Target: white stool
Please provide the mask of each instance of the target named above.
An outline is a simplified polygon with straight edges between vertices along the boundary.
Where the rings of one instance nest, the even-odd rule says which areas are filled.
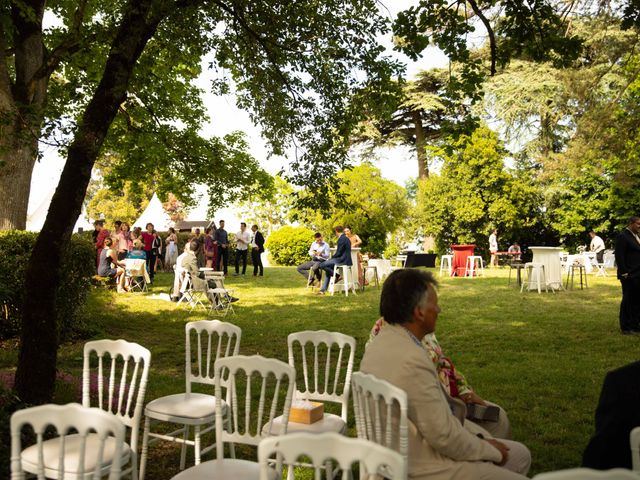
[[[465,276],[469,276],[471,277],[478,276],[481,274],[484,278],[484,264],[483,260],[481,256],[468,256],[466,261],[465,272]]]
[[[444,270],[445,271],[447,272],[448,277],[450,275],[452,266],[453,255],[442,255],[441,258],[441,262],[439,275],[442,276]],[[446,266],[446,271],[445,269],[445,264]]]
[[[331,277],[328,289],[331,295],[334,295],[335,289],[336,277],[338,273],[338,269],[342,269],[341,276],[343,279],[343,291],[347,297],[350,289],[355,295],[357,291],[356,283],[354,281],[352,273],[351,266],[343,265],[334,265],[334,269],[332,277]]]
[[[544,264],[536,262],[527,262],[524,267],[527,272],[527,281],[522,283],[521,292],[524,290],[525,284],[530,291],[531,289],[531,284],[535,282],[539,295],[541,292],[541,286],[542,284],[548,293],[548,288],[546,278]]]

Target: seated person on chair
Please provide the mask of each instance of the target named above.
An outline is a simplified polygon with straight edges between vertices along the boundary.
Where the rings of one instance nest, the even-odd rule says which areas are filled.
[[[97,274],[102,277],[115,277],[118,293],[125,291],[124,285],[125,275],[125,264],[121,262],[117,259],[117,254],[115,250],[111,248],[113,243],[112,239],[109,237],[104,240],[104,247],[100,254]]]
[[[306,278],[308,278],[310,269],[314,272],[314,277],[309,282],[309,286],[313,285],[315,279],[320,285],[322,272],[319,267],[320,267],[321,263],[329,259],[330,255],[330,249],[329,244],[324,241],[321,233],[318,232],[314,234],[315,239],[312,243],[308,253],[312,260],[302,263],[297,267],[297,271]]]
[[[437,371],[439,379],[445,391],[451,399],[460,399],[466,406],[475,404],[485,406],[492,405],[498,407],[499,412],[497,421],[489,421],[467,418],[468,421],[472,421],[487,430],[493,437],[507,439],[511,439],[511,432],[510,423],[506,413],[500,406],[482,399],[471,387],[462,373],[454,365],[451,359],[445,355],[434,333],[429,333],[422,339],[422,343],[429,355]],[[388,323],[381,317],[376,322],[370,333],[369,340],[365,346],[365,350],[371,342]]]
[[[351,243],[348,238],[344,233],[344,228],[341,226],[336,226],[334,229],[336,235],[338,239],[336,251],[333,257],[323,262],[320,267],[325,273],[325,278],[319,294],[324,294],[328,288],[331,277],[332,278],[334,271],[334,266],[342,266],[340,265],[352,266],[351,249]],[[339,273],[336,278],[337,282],[340,277]]]
[[[133,241],[133,249],[126,254],[126,258],[131,259],[141,259],[146,260],[146,252],[144,251],[142,242],[139,238]]]
[[[514,255],[511,255],[511,263],[518,262],[522,261],[521,260],[521,249],[518,242],[514,242],[508,249],[507,252]]]
[[[602,264],[604,261],[603,257],[604,257],[605,244],[602,238],[595,233],[592,229],[589,233],[591,239],[590,246],[590,251],[595,253],[596,257],[597,263]]]
[[[206,290],[216,288],[215,281],[211,280],[207,281],[204,277],[204,272],[200,271],[198,265],[197,250],[198,252],[199,244],[197,240],[192,240],[189,244],[189,249],[185,249],[185,254],[180,264],[183,270],[190,275],[193,287],[197,290]],[[228,296],[228,299],[232,302],[239,300],[234,297]],[[213,302],[213,297],[208,295],[208,298]]]
[[[497,440],[486,430],[464,419],[464,408],[453,410],[441,383],[436,367],[430,359],[422,341],[425,335],[435,332],[438,315],[440,311],[434,277],[429,273],[415,269],[404,269],[392,272],[383,285],[380,303],[380,313],[388,324],[369,344],[361,360],[360,370],[387,381],[406,392],[408,404],[408,463],[409,477],[415,480],[442,480],[456,478],[463,479],[492,480],[525,479],[531,462],[530,453],[524,445],[510,440]]]

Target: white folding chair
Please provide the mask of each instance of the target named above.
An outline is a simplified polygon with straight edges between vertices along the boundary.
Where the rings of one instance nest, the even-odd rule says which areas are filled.
[[[216,320],[202,320],[186,324],[185,368],[186,392],[162,397],[149,402],[145,409],[145,422],[141,453],[140,478],[144,479],[146,468],[149,438],[160,439],[182,443],[180,466],[180,471],[185,469],[187,445],[194,447],[195,465],[200,463],[202,455],[215,448],[215,444],[201,449],[201,436],[215,428],[215,404],[216,398],[212,395],[192,392],[192,384],[215,385],[214,364],[216,359],[238,355],[242,330],[234,325]],[[151,425],[158,422],[167,422],[182,425],[180,429],[164,434],[151,431]],[[194,439],[190,440],[189,430],[192,426],[194,430]],[[223,379],[222,386],[226,388],[226,383]],[[226,410],[226,401],[221,403]]]
[[[182,295],[178,303],[179,304],[183,301],[187,302],[191,308],[192,312],[196,307],[201,307],[205,309],[210,309],[202,300],[206,300],[209,304],[209,299],[207,295],[208,289],[205,281],[199,282],[191,278],[190,272],[184,271],[180,291]]]
[[[619,468],[608,470],[596,470],[585,468],[575,468],[539,474],[533,477],[533,480],[620,480],[640,480],[640,475],[638,472]]]
[[[273,478],[274,471],[270,466],[270,459],[275,455],[277,459],[278,474],[282,464],[286,465],[290,471],[304,457],[314,468],[315,479],[320,479],[325,464],[330,461],[338,465],[342,480],[351,480],[352,465],[357,463],[360,467],[360,478],[386,478],[396,480],[403,480],[407,478],[406,463],[400,454],[390,449],[366,440],[346,437],[336,433],[311,434],[299,432],[280,437],[265,438],[260,443],[258,449],[258,459],[260,467],[260,480],[268,480]],[[326,472],[326,479],[333,479],[333,473]]]
[[[239,355],[221,359],[215,361],[216,429],[216,459],[204,462],[188,469],[172,478],[176,480],[225,479],[241,480],[246,479],[257,479],[259,475],[259,464],[246,460],[224,458],[224,443],[231,442],[257,446],[263,437],[271,435],[275,416],[281,413],[283,417],[285,433],[294,389],[295,371],[291,366],[275,359],[269,359],[258,355],[250,356]],[[231,400],[229,416],[231,420],[225,431],[223,427],[222,376],[227,377]],[[260,393],[257,408],[253,405],[252,396],[254,389]],[[270,479],[276,479],[275,472]]]
[[[632,470],[640,472],[640,427],[635,427],[630,434],[630,444],[632,460]]]
[[[210,288],[208,291],[212,298],[211,310],[213,314],[218,314],[224,317],[230,313],[235,313],[232,303],[232,298],[233,290],[226,288],[224,284],[224,273],[220,271],[207,271],[205,274],[205,280],[209,281],[210,280],[214,282],[215,286],[214,288]]]
[[[272,434],[277,435],[285,431],[292,432],[300,431],[317,433],[326,432],[344,433],[346,429],[351,378],[355,352],[356,342],[354,338],[338,332],[321,331],[305,331],[293,333],[288,336],[288,364],[296,370],[296,385],[295,398],[316,401],[337,403],[342,407],[340,416],[325,412],[323,419],[311,424],[306,424],[291,422],[284,428],[284,417],[279,417],[274,420],[273,430]]]
[[[112,414],[96,408],[86,408],[78,404],[44,405],[17,411],[13,414],[10,421],[11,439],[11,480],[25,480],[25,473],[35,474],[39,480],[47,478],[71,480],[82,479],[98,480],[107,475],[109,480],[119,480],[121,476],[121,462],[123,458],[123,449],[129,451],[128,445],[125,449],[125,425]],[[36,443],[23,449],[22,440],[27,425],[36,437]],[[43,439],[51,434],[51,426],[55,431],[56,437],[48,440]],[[124,458],[128,462],[128,456]]]
[[[355,372],[352,377],[353,399],[355,419],[358,438],[369,440],[398,452],[405,461],[405,468],[408,468],[408,405],[406,392],[384,380],[379,379],[372,375],[359,372]]]
[[[406,263],[407,259],[407,255],[397,255],[392,259],[391,270],[392,271],[405,268]]]
[[[124,263],[128,265],[125,271],[126,283],[132,291],[147,292],[147,285],[146,278],[148,274],[146,270],[146,264],[145,260],[139,259],[130,259]]]
[[[132,480],[138,480],[138,466],[137,451],[140,422],[144,400],[151,356],[149,350],[137,344],[121,340],[102,340],[87,342],[84,347],[82,398],[83,407],[91,407],[94,403],[101,409],[113,414],[131,431],[129,447],[124,454],[131,459],[130,467],[123,471],[123,475],[129,475]]]

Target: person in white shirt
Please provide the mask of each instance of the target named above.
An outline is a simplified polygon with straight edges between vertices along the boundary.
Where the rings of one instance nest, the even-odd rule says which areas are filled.
[[[315,233],[314,237],[315,239],[310,248],[308,253],[312,260],[302,263],[297,267],[297,271],[307,279],[309,270],[313,270],[315,278],[318,282],[319,285],[321,281],[322,272],[319,268],[320,264],[330,257],[330,249],[329,244],[324,241],[321,233]],[[310,279],[309,285],[313,285],[314,279]]]
[[[236,233],[236,241],[235,264],[235,275],[239,275],[239,269],[240,259],[242,259],[243,265],[242,271],[242,275],[246,275],[247,260],[248,248],[251,242],[251,234],[247,231],[245,222],[241,222],[240,231]]]
[[[605,244],[602,238],[597,235],[592,229],[589,233],[589,235],[591,238],[590,247],[590,251],[596,253],[596,258],[598,263],[603,263],[603,257],[605,248]]]
[[[490,261],[490,266],[497,266],[497,254],[498,250],[497,233],[499,232],[495,228],[489,237],[489,248],[491,256]]]

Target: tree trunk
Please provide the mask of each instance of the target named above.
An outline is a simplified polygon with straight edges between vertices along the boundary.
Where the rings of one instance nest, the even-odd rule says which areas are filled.
[[[418,171],[418,179],[425,179],[429,177],[428,166],[428,160],[426,150],[426,137],[422,123],[422,115],[420,110],[414,110],[412,113],[415,129],[415,143],[419,170]]]
[[[107,133],[120,105],[124,101],[129,81],[139,57],[148,41],[155,32],[159,23],[170,9],[165,9],[151,17],[149,13],[153,4],[153,0],[128,0],[118,32],[112,44],[102,78],[84,113],[69,150],[67,160],[42,230],[38,237],[27,268],[25,283],[25,296],[28,300],[24,306],[19,358],[14,387],[19,397],[27,403],[38,404],[51,401],[54,392],[57,349],[57,339],[55,315],[56,305],[56,293],[60,280],[61,257],[69,242],[74,224],[80,212],[93,167]]]

